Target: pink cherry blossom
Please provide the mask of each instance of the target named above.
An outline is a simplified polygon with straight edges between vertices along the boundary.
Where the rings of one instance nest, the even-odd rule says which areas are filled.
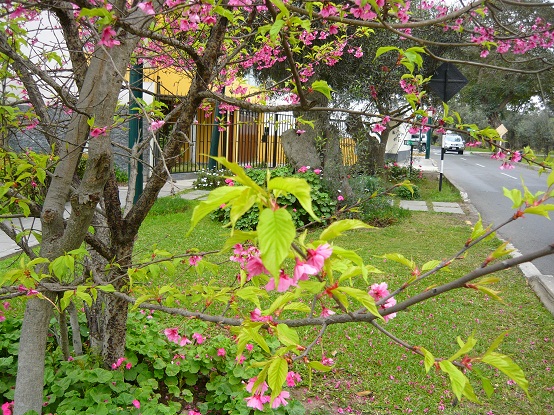
[[[13,404],[14,404],[12,400],[11,402],[7,402],[2,405],[1,407],[2,411],[2,415],[12,415]]]
[[[161,128],[165,123],[165,121],[164,120],[160,120],[158,121],[152,121],[150,125],[150,131],[154,132]]]
[[[284,292],[288,290],[292,286],[296,286],[296,283],[294,279],[289,277],[289,275],[285,274],[283,270],[281,270],[278,284],[277,288],[277,292]],[[268,292],[276,289],[275,284],[275,280],[272,276],[267,284],[266,284],[265,288]]]
[[[260,257],[256,256],[253,256],[247,260],[246,267],[246,269],[250,277],[256,276],[262,274],[269,274],[269,272],[265,267]]]
[[[282,405],[282,406],[286,406],[289,402],[285,400],[290,398],[290,392],[286,391],[283,390],[273,401],[271,405],[273,409],[277,408]]]
[[[245,399],[247,403],[247,406],[260,411],[263,411],[263,407],[264,403],[266,403],[270,401],[270,397],[269,396],[257,395],[257,394],[250,397],[246,398]]]
[[[90,136],[93,137],[105,136],[106,135],[107,127],[103,127],[99,128],[100,127],[95,127],[90,130]]]
[[[202,260],[202,256],[192,255],[194,256],[189,257],[189,263],[191,266],[195,266]]]
[[[202,344],[205,340],[205,338],[199,333],[193,333],[192,337],[197,343],[198,344]]]
[[[164,330],[164,333],[168,339],[170,341],[178,344],[181,338],[181,337],[178,332],[178,328],[174,327],[172,328],[168,328]]]
[[[369,293],[369,295],[373,297],[375,301],[377,301],[389,295],[388,286],[386,282],[383,282],[379,284],[376,283],[371,285]]]
[[[324,264],[324,260],[330,257],[332,253],[332,248],[329,244],[325,243],[317,247],[315,250],[311,249],[307,249],[307,259],[306,263],[314,267],[319,270],[321,270]]]
[[[113,37],[117,35],[116,34],[115,30],[110,26],[106,26],[103,30],[101,35],[101,39],[98,43],[98,45],[103,45],[108,48],[111,48],[117,45],[120,45],[120,41]]]
[[[152,15],[156,14],[155,13],[152,3],[153,2],[142,2],[137,5],[145,14]]]
[[[293,279],[297,282],[301,280],[305,280],[309,279],[309,276],[317,274],[320,271],[314,266],[301,261],[299,258],[296,258],[296,263],[293,274]]]
[[[296,384],[297,383],[301,382],[302,380],[301,376],[297,373],[292,371],[287,372],[286,381],[287,386],[292,387],[294,387]]]
[[[256,394],[259,395],[263,395],[268,389],[268,385],[265,381],[261,383],[261,384],[257,386],[256,390],[252,390],[257,380],[257,377],[254,377],[250,379],[245,389],[250,393]]]

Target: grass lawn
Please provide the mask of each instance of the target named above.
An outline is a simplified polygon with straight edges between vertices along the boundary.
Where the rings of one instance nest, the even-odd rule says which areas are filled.
[[[554,380],[551,369],[554,365],[554,318],[540,303],[518,269],[502,272],[494,289],[502,291],[503,303],[496,302],[471,289],[449,293],[426,303],[411,308],[386,324],[387,329],[411,344],[425,347],[437,356],[449,357],[457,350],[456,336],[466,339],[472,332],[478,340],[475,353],[482,353],[500,333],[511,329],[498,351],[511,356],[523,369],[530,383],[531,401],[500,372],[486,371],[492,378],[496,393],[488,399],[479,385],[479,380],[468,374],[479,397],[484,402],[480,407],[465,400],[454,407],[448,379],[432,369],[427,375],[420,357],[395,344],[371,326],[353,324],[330,327],[314,351],[314,359],[320,358],[322,353],[336,360],[336,368],[325,374],[316,374],[311,389],[306,382],[294,392],[313,415],[344,413],[373,414],[484,414],[507,415],[554,413]],[[357,250],[364,260],[383,270],[384,274],[374,276],[374,282],[386,281],[390,287],[397,287],[409,278],[408,270],[375,257],[386,253],[399,252],[421,264],[432,259],[442,259],[456,252],[468,238],[471,228],[465,216],[426,212],[413,212],[409,218],[387,228],[352,232],[335,242],[341,246]],[[147,250],[155,241],[160,249],[182,250],[193,245],[203,251],[215,249],[221,244],[224,231],[219,225],[205,218],[189,237],[185,237],[192,208],[195,202],[177,201],[185,207],[181,212],[150,215],[142,228],[137,244],[138,251]],[[499,243],[490,240],[483,248],[454,263],[450,271],[437,276],[404,294],[412,295],[426,287],[455,278],[478,266],[484,258],[483,250],[490,250]],[[180,275],[174,284],[185,284],[197,280],[197,276]],[[213,275],[207,279],[233,278],[232,272],[223,267],[220,275]],[[305,341],[309,342],[315,329],[305,329]]]

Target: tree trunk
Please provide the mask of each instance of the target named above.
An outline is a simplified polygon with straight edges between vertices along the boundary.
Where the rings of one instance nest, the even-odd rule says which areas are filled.
[[[83,180],[71,197],[72,212],[66,224],[63,217],[65,206],[71,188],[72,180],[84,144],[89,138],[89,129],[88,120],[94,117],[96,127],[111,127],[122,81],[120,74],[124,73],[139,38],[133,35],[126,35],[121,41],[120,45],[108,50],[99,46],[91,58],[77,104],[78,110],[73,113],[60,154],[60,160],[55,170],[45,201],[41,217],[43,233],[40,256],[53,260],[64,253],[80,246],[84,239],[112,167],[112,149],[108,135],[89,139],[89,158]],[[46,300],[32,299],[28,301],[22,325],[14,403],[14,415],[22,415],[30,410],[40,414],[42,409],[45,355],[45,348],[52,306]],[[151,19],[139,10],[136,17],[138,23],[145,23]]]
[[[31,410],[41,413],[43,403],[44,365],[47,338],[49,327],[49,323],[52,313],[52,306],[50,302],[36,298],[32,298],[27,301],[23,322],[19,344],[18,361],[18,368],[14,401],[14,415],[19,415]],[[49,293],[48,298],[55,299],[55,295]]]
[[[334,197],[340,194],[347,200],[354,201],[354,195],[348,180],[346,169],[343,163],[342,152],[340,146],[340,132],[330,122],[330,116],[328,112],[308,111],[303,113],[294,114],[314,123],[314,129],[306,125],[299,128],[307,131],[299,135],[294,130],[290,130],[284,133],[286,143],[283,147],[288,160],[295,167],[308,166],[312,168],[323,167],[323,177]],[[317,102],[316,106],[324,107],[328,106],[328,100],[324,95],[318,92],[313,92],[307,95],[308,101]],[[290,142],[295,142],[292,146]]]

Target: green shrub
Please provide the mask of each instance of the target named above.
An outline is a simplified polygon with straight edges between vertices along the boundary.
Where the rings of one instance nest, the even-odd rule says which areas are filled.
[[[115,175],[117,183],[128,183],[129,179],[127,171],[121,169],[117,166],[114,167],[115,171]]]
[[[410,187],[402,186],[397,187],[395,191],[395,192],[400,198],[405,199],[419,199],[420,197],[419,187],[416,185],[411,185]]]
[[[207,169],[202,170],[198,171],[196,180],[193,183],[193,188],[203,190],[211,190],[226,184],[225,181],[228,176],[233,175],[226,169],[213,170]]]
[[[418,169],[412,167],[411,172],[409,166],[402,166],[395,162],[387,162],[384,167],[383,173],[383,177],[385,180],[394,184],[407,180],[415,181],[422,178],[422,172]]]
[[[213,414],[248,415],[252,413],[245,400],[250,395],[245,388],[245,384],[258,373],[250,364],[263,360],[264,356],[255,345],[251,351],[245,351],[243,362],[236,362],[236,344],[224,333],[205,334],[207,324],[198,320],[188,320],[185,327],[179,329],[179,333],[192,341],[182,346],[168,340],[160,328],[166,326],[153,313],[131,312],[128,321],[127,344],[126,354],[110,369],[103,368],[93,356],[87,355],[72,358],[68,361],[63,360],[53,338],[49,338],[45,375],[45,403],[43,412],[68,415],[85,414],[111,414],[120,413],[150,415],[186,413],[190,410]],[[15,379],[17,368],[17,349],[21,322],[9,316],[0,326],[0,402],[13,402]],[[298,401],[291,399],[287,406],[259,413],[301,415],[305,411]],[[269,347],[278,347],[278,342],[270,343]]]
[[[311,187],[312,208],[316,216],[320,218],[328,217],[334,213],[336,205],[336,201],[332,199],[321,176],[309,170],[305,172],[297,173],[292,173],[291,167],[280,167],[275,169],[270,170],[271,177],[283,177],[292,176],[305,179]],[[277,201],[280,206],[285,206],[291,215],[297,227],[300,227],[312,222],[313,218],[309,215],[298,201],[294,195],[288,194],[289,195],[279,197]],[[244,230],[251,230],[256,228],[258,221],[258,208],[254,206],[236,222],[236,228]],[[246,174],[260,186],[264,186],[267,176],[267,170],[261,169],[246,169]],[[210,214],[211,218],[225,224],[229,222],[230,218],[230,207],[222,207]]]

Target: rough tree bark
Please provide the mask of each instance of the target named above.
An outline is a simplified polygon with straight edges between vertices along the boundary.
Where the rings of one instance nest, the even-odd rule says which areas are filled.
[[[73,114],[64,139],[65,144],[60,150],[60,161],[57,166],[46,197],[41,217],[43,233],[40,255],[51,260],[72,249],[79,247],[85,237],[96,206],[101,197],[103,189],[112,168],[112,149],[108,136],[99,136],[89,141],[89,156],[85,173],[82,182],[70,197],[72,212],[66,224],[63,217],[65,206],[71,188],[72,180],[83,146],[88,137],[89,129],[87,122],[89,118],[94,117],[96,125],[100,127],[111,125],[122,81],[121,77],[139,40],[137,36],[127,34],[121,37],[121,44],[109,50],[98,46],[90,60],[76,106],[77,110]],[[31,410],[41,413],[43,401],[42,393],[44,376],[45,346],[52,307],[49,302],[32,298],[27,305],[22,326],[14,404],[14,414],[19,415]],[[138,22],[146,23],[150,18],[139,11],[136,17]],[[51,293],[45,293],[47,297],[55,298]]]
[[[330,122],[329,113],[324,111],[307,111],[294,115],[313,122],[313,128],[307,125],[303,125],[299,128],[306,131],[299,136],[294,128],[284,132],[281,139],[285,153],[289,162],[296,168],[303,166],[309,166],[313,168],[323,168],[323,176],[331,192],[335,194],[340,193],[348,200],[352,200],[354,195],[348,180],[346,168],[343,163],[342,152],[340,146],[340,132]],[[312,92],[307,95],[307,100],[319,107],[325,107],[329,104],[327,98],[319,92]]]

